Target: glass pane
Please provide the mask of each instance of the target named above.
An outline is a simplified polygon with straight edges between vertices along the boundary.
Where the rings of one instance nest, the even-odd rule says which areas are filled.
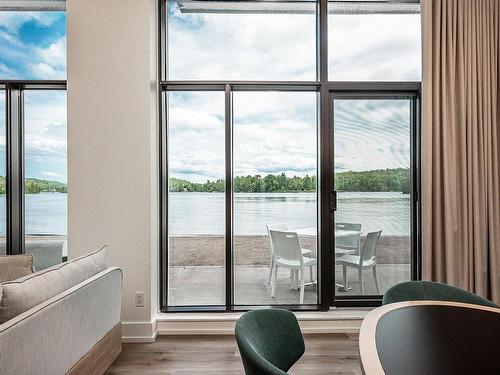
[[[169,92],[168,97],[168,176],[169,186],[168,209],[168,305],[173,306],[204,305],[225,305],[225,199],[224,92]]]
[[[316,80],[316,48],[315,43],[316,27],[315,2],[267,4],[262,5],[262,9],[258,9],[257,2],[192,2],[168,1],[168,78],[174,80]],[[194,5],[201,5],[196,9],[185,8]],[[303,10],[294,13],[294,9],[300,6]],[[235,5],[242,9],[232,9]]]
[[[411,246],[410,241],[411,226],[410,131],[410,101],[406,99],[396,100],[340,100],[334,100],[335,170],[335,185],[338,192],[338,209],[335,216],[335,227],[336,291],[337,295],[371,295],[382,294],[391,286],[410,279]],[[360,273],[360,263],[364,267]],[[377,278],[379,286],[377,291]]]
[[[66,91],[26,91],[24,95],[25,99],[25,195],[25,252],[33,254],[35,270],[40,270],[62,262],[62,256],[67,256],[67,130],[66,107]]]
[[[0,255],[6,255],[6,124],[5,111],[6,95],[5,91],[0,90]]]
[[[328,18],[329,22],[329,79],[335,81],[421,81],[421,36],[420,13],[404,14],[394,14],[388,13],[366,14],[353,9],[345,14],[339,14],[331,11]],[[398,5],[396,4],[385,5],[389,7]],[[330,3],[331,9],[336,3]],[[377,6],[376,3],[368,6]]]
[[[0,79],[66,79],[66,12],[48,12],[44,11],[36,12],[11,12],[1,11],[0,16]]]
[[[305,282],[309,283],[316,280],[317,197],[316,190],[317,156],[316,93],[290,92],[235,92],[233,100],[234,116],[233,146],[234,150],[234,244],[235,305],[300,304],[300,293],[290,276],[303,267]],[[317,304],[316,283],[304,287],[304,304]],[[270,277],[270,259],[274,259],[278,267],[275,283]],[[276,290],[275,297],[271,296],[272,288],[270,283],[274,283]]]

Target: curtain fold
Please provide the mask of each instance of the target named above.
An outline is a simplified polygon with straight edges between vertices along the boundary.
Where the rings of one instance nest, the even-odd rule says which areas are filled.
[[[422,86],[422,254],[423,278],[458,286],[500,303],[500,74],[500,0],[422,0],[423,73]]]

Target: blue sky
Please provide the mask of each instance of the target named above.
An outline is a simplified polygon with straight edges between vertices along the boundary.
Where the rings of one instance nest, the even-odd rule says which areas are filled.
[[[66,79],[66,17],[64,12],[0,12],[0,79]],[[28,177],[66,182],[67,178],[66,153],[66,93],[61,91],[32,91],[25,93],[25,128],[26,176]],[[2,135],[0,142],[0,174],[5,176],[5,120],[2,115],[0,119],[0,131]],[[0,112],[4,114],[4,96],[0,101]]]

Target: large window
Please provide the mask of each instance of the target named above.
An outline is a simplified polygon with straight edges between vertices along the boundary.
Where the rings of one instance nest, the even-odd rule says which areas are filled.
[[[160,285],[162,311],[244,310],[260,306],[283,306],[290,309],[325,310],[332,306],[379,305],[382,293],[397,282],[419,278],[418,199],[419,106],[420,86],[420,15],[418,2],[286,1],[189,1],[161,0],[160,53],[162,134],[161,275]]]
[[[14,254],[23,253],[33,254],[35,270],[40,270],[61,262],[67,255],[67,206],[66,119],[66,22],[65,13],[60,11],[4,11],[0,9],[0,105],[0,146],[0,178],[2,182],[0,192],[0,253]]]
[[[293,3],[269,4],[270,11],[252,11],[251,7],[259,3],[245,2],[239,4],[244,10],[231,12],[224,11],[225,2],[212,2],[208,7],[213,9],[209,11],[188,10],[190,6],[196,6],[196,2],[183,3],[174,0],[170,0],[167,7],[168,15],[168,78],[172,80],[314,80],[316,76],[315,54],[316,42],[315,2],[304,2],[308,12],[280,12],[280,7],[292,10],[297,7]]]

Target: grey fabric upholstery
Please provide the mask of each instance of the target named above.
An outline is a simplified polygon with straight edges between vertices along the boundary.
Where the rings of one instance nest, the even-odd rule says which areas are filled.
[[[0,256],[0,283],[17,279],[33,273],[33,256],[24,254],[22,255]]]
[[[97,251],[68,262],[62,263],[44,270],[19,279],[1,284],[0,315],[0,324],[9,320],[29,309],[47,300],[89,278],[107,268],[107,251],[103,248]]]
[[[26,311],[5,323],[0,325],[0,375],[64,375],[108,333],[120,320],[121,300],[123,279],[121,270],[117,268],[109,268],[95,275]]]

